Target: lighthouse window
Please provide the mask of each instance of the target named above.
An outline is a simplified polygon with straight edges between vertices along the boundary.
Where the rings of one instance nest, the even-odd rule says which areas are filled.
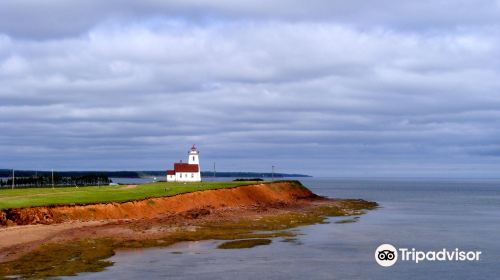
[[[194,155],[192,158],[193,162],[195,159]]]

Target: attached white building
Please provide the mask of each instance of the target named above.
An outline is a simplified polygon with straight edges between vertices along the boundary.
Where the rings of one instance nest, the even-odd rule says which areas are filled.
[[[174,163],[174,170],[167,170],[166,175],[168,182],[201,182],[201,174],[199,162],[199,153],[194,144],[188,153],[188,163],[183,163],[182,161],[178,163]]]

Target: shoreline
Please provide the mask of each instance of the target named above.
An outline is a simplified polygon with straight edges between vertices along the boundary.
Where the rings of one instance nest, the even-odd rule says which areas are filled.
[[[377,207],[377,203],[361,200],[339,199],[330,199],[317,196],[299,183],[281,182],[273,184],[260,184],[227,189],[209,190],[177,195],[172,197],[156,198],[132,202],[97,205],[55,207],[53,213],[64,213],[66,219],[52,224],[20,225],[0,228],[0,276],[20,272],[11,269],[22,266],[23,258],[34,258],[45,254],[45,260],[58,257],[52,254],[59,250],[72,251],[64,246],[79,244],[79,252],[91,242],[98,242],[103,249],[100,255],[87,262],[97,267],[77,267],[72,273],[102,269],[110,264],[101,261],[113,255],[115,250],[128,248],[157,247],[167,246],[178,242],[210,239],[231,240],[246,238],[259,238],[290,237],[295,234],[287,230],[299,226],[325,222],[327,217],[361,215],[366,211]],[[138,214],[130,218],[130,209]],[[149,211],[155,208],[159,211]]]

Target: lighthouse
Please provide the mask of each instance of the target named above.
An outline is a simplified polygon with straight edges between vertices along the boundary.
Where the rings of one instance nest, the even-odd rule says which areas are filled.
[[[194,143],[193,145],[188,153],[189,157],[188,162],[190,164],[195,164],[199,166],[199,152],[195,146]]]
[[[167,170],[166,175],[168,182],[201,182],[201,174],[199,162],[199,152],[194,144],[188,152],[188,163],[183,163],[182,161],[178,163],[174,163],[174,170]]]

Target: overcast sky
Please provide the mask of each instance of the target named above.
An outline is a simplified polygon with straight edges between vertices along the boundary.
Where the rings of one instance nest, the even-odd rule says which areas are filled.
[[[172,162],[185,159],[190,145],[198,144],[203,170],[210,170],[215,161],[219,171],[269,171],[274,164],[278,172],[303,173],[319,176],[429,176],[452,177],[500,177],[500,0],[433,0],[411,1],[389,0],[366,1],[356,0],[276,0],[272,1],[184,0],[101,1],[97,0],[6,0],[0,3],[0,168],[78,170],[162,170],[171,167]]]

